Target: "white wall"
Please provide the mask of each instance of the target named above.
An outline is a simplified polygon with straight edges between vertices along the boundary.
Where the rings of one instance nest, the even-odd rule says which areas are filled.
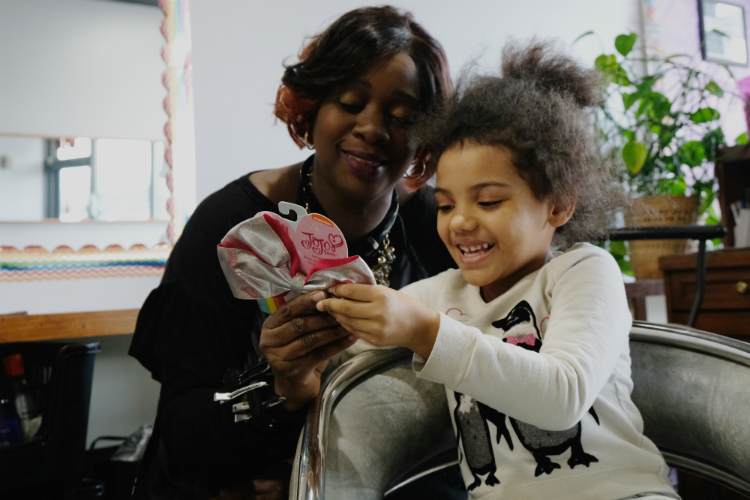
[[[314,35],[341,14],[353,8],[373,3],[354,0],[251,2],[244,0],[191,0],[192,22],[198,201],[227,183],[253,170],[281,167],[305,159],[308,151],[299,151],[290,139],[283,124],[274,126],[272,106],[283,70],[282,63],[286,58],[293,61],[306,36]],[[625,32],[640,32],[639,0],[534,0],[514,1],[484,0],[395,0],[387,3],[410,10],[416,19],[444,45],[454,75],[468,59],[481,55],[482,65],[494,67],[499,60],[499,49],[508,37],[557,37],[568,44],[588,30],[595,30],[604,42],[601,46],[593,36],[581,41],[573,50],[584,61],[592,64],[594,57],[604,50],[612,52],[615,35]]]
[[[161,81],[165,66],[159,53],[165,42],[159,30],[163,15],[160,9],[148,6],[90,0],[0,0],[0,133],[24,134],[53,137],[92,137],[164,139],[163,127],[167,118],[161,105],[166,93]]]
[[[80,340],[88,342],[100,342],[101,352],[96,355],[92,385],[91,403],[87,436],[87,446],[96,438],[103,435],[116,436],[129,436],[142,424],[153,423],[155,419],[160,385],[150,377],[149,373],[133,358],[126,355],[132,338],[132,334],[106,337],[96,337]],[[104,446],[116,444],[110,442],[101,444]]]

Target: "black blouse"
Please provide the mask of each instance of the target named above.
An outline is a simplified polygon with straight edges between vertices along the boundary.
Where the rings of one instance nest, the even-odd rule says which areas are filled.
[[[150,293],[140,312],[129,352],[162,384],[155,429],[139,475],[138,486],[169,497],[214,496],[218,489],[267,474],[268,468],[293,456],[305,413],[294,414],[272,430],[247,423],[234,424],[230,406],[213,402],[213,393],[222,388],[224,375],[230,367],[241,371],[261,360],[258,344],[262,325],[266,317],[255,302],[234,298],[220,268],[216,246],[231,228],[261,211],[278,212],[278,207],[261,193],[245,175],[208,197],[196,209],[170,256],[160,285]],[[436,209],[430,189],[425,186],[391,217],[386,217],[381,225],[360,240],[348,244],[350,255],[360,254],[371,267],[379,255],[368,240],[372,238],[379,242],[388,230],[397,256],[391,275],[391,287],[398,288],[456,266],[436,233]],[[322,213],[322,208],[313,197],[309,211]]]

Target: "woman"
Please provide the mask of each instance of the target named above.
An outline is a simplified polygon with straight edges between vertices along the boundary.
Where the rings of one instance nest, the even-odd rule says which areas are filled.
[[[301,296],[271,316],[263,315],[256,304],[233,298],[219,266],[215,247],[230,228],[260,211],[277,211],[278,201],[290,201],[307,207],[310,212],[324,213],[342,229],[351,254],[361,255],[383,282],[395,288],[438,273],[453,264],[434,230],[436,214],[424,189],[414,192],[426,182],[428,157],[409,136],[408,130],[416,115],[444,99],[452,90],[443,48],[408,15],[389,7],[357,9],[342,16],[301,51],[300,62],[285,69],[274,114],[286,124],[294,142],[316,151],[305,163],[245,175],[207,198],[195,211],[170,257],[162,283],[149,296],[140,313],[130,352],[162,383],[156,426],[136,486],[141,498],[211,498],[221,491],[228,498],[232,490],[258,496],[263,489],[276,488],[275,478],[287,479],[307,403],[319,393],[321,375],[329,359],[354,343],[330,316],[317,313],[314,305],[326,295],[321,292]],[[214,404],[212,395],[262,360],[261,354],[269,361],[275,384],[267,396],[282,395],[286,401],[243,423],[235,424],[230,405]],[[389,270],[377,264],[393,261]]]

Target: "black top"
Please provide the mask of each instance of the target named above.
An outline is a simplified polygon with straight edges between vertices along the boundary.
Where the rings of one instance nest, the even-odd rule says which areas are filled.
[[[196,209],[170,256],[160,285],[150,293],[140,312],[130,351],[162,385],[155,429],[139,475],[138,486],[161,492],[165,498],[173,496],[211,498],[219,489],[268,474],[268,468],[293,456],[304,419],[304,412],[289,413],[271,430],[251,422],[234,424],[230,405],[213,402],[213,393],[222,388],[224,375],[230,367],[242,371],[261,360],[258,344],[262,324],[266,317],[255,301],[234,299],[220,266],[216,246],[231,228],[261,211],[279,212],[277,206],[262,194],[245,175],[208,197]],[[371,267],[380,255],[367,239],[381,240],[390,225],[390,239],[397,256],[391,275],[391,287],[398,288],[456,266],[436,233],[436,209],[429,187],[419,191],[391,217],[387,216],[378,228],[359,240],[348,244],[350,255],[360,254]],[[309,199],[311,212],[323,213],[315,198]]]

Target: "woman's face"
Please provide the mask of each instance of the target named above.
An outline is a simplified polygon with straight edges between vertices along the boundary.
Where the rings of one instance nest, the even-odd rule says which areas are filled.
[[[408,129],[419,106],[419,81],[417,67],[409,55],[402,53],[378,63],[359,77],[332,91],[323,101],[317,113],[312,130],[312,137],[316,152],[315,161],[316,174],[334,189],[349,199],[365,202],[389,195],[396,182],[401,179],[414,158],[418,146],[409,138]]]

